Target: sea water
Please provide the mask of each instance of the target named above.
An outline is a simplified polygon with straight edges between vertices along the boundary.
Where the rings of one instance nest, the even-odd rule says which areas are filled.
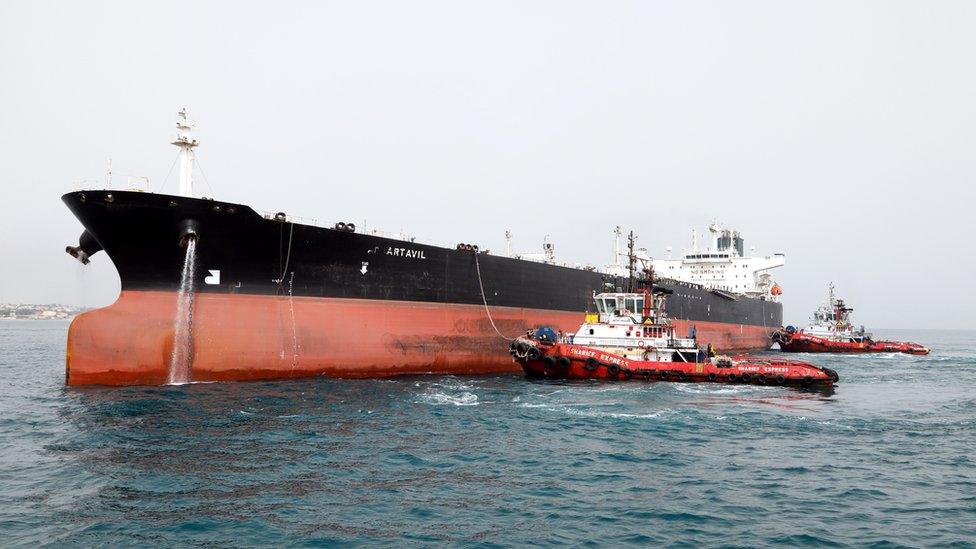
[[[838,370],[842,382],[831,392],[772,387],[633,382],[621,383],[529,381],[517,375],[482,377],[435,376],[380,380],[303,380],[123,388],[64,387],[64,345],[67,323],[57,321],[0,321],[0,544],[6,546],[64,545],[371,546],[667,545],[672,546],[909,546],[972,547],[976,534],[976,332],[886,332],[882,335],[917,340],[934,348],[932,355],[800,356]]]

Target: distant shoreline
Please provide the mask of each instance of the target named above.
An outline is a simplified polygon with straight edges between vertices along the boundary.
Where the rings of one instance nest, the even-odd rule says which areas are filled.
[[[41,317],[35,318],[20,318],[0,317],[0,321],[42,321],[46,322],[59,321],[69,321],[74,319],[76,315],[62,318],[45,318]]]

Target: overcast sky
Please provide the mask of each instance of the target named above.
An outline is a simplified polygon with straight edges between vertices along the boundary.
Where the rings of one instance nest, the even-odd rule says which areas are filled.
[[[175,174],[162,186],[178,151],[170,143],[177,109],[186,106],[197,123],[198,155],[207,183],[197,173],[197,193],[329,222],[346,219],[431,240],[503,249],[505,228],[512,230],[518,251],[537,251],[548,233],[560,260],[604,265],[610,259],[612,226],[634,228],[653,256],[690,245],[690,230],[716,219],[740,229],[760,254],[784,252],[788,264],[774,273],[784,290],[786,322],[804,323],[833,280],[868,327],[976,328],[974,277],[976,140],[976,2],[783,2],[259,2],[0,2],[0,180],[2,187],[0,302],[62,302],[96,306],[111,303],[118,293],[118,277],[104,253],[84,269],[63,251],[83,229],[59,200],[62,193],[84,186],[103,186],[108,157],[115,173],[149,177],[152,191],[177,192]],[[126,187],[126,177],[115,175],[115,188]]]

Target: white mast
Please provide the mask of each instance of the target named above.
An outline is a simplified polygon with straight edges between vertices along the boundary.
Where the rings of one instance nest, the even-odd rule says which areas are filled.
[[[179,192],[180,196],[191,197],[193,194],[192,176],[193,160],[193,153],[192,149],[199,144],[198,140],[192,137],[191,131],[194,125],[189,122],[185,108],[178,112],[178,117],[176,125],[178,131],[177,136],[172,144],[180,148],[179,158],[180,170]]]
[[[620,264],[619,260],[620,256],[620,243],[621,229],[619,225],[614,228],[614,249],[613,266],[619,266]]]
[[[508,230],[505,231],[506,247],[506,257],[512,257],[512,249],[511,247],[512,233]]]

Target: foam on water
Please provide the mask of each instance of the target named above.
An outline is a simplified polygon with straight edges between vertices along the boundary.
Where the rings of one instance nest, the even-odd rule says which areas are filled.
[[[458,394],[450,394],[438,392],[431,392],[420,396],[418,400],[423,403],[437,405],[441,405],[448,404],[458,406],[474,406],[479,404],[478,396],[473,393],[465,392]]]

